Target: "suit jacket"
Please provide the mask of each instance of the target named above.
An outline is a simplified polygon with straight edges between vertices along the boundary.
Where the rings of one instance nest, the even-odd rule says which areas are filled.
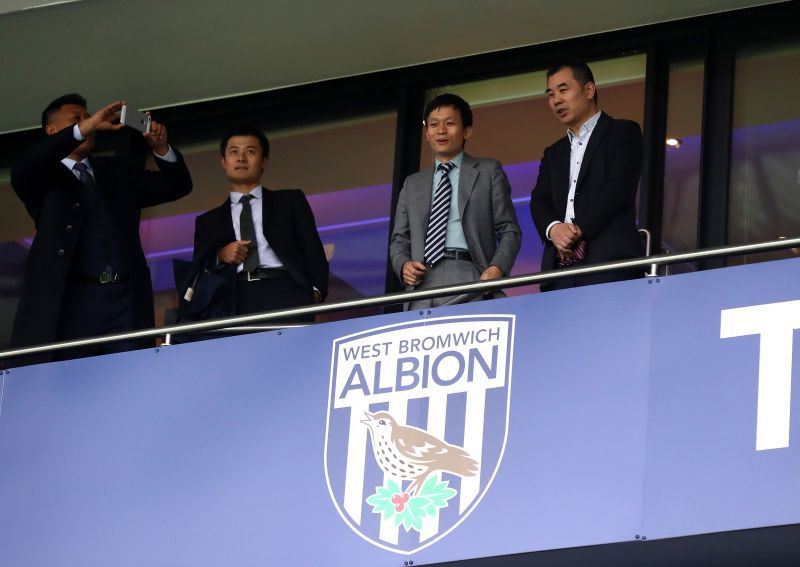
[[[635,203],[642,162],[642,134],[638,124],[629,120],[615,119],[602,113],[590,137],[579,172],[574,205],[575,212],[574,223],[582,229],[587,246],[586,263],[597,263],[641,256],[643,252],[641,239],[637,231]],[[567,136],[545,149],[540,165],[538,180],[532,194],[530,207],[534,224],[545,246],[541,266],[542,272],[556,268],[557,255],[555,248],[545,235],[548,225],[554,221],[564,222],[569,189],[570,163],[570,144]],[[609,274],[604,278],[608,281],[620,279],[619,274]],[[635,273],[629,273],[626,277],[637,277]],[[551,287],[545,284],[542,289]]]
[[[497,160],[472,157],[464,153],[459,175],[458,206],[463,230],[473,262],[481,273],[492,264],[501,269],[504,275],[509,274],[521,245],[521,232],[511,198],[511,188],[501,165]],[[402,266],[408,260],[423,261],[425,240],[431,207],[434,171],[432,167],[407,177],[399,195],[390,247],[390,259],[395,272],[402,280]]]
[[[12,167],[11,184],[35,223],[37,232],[27,257],[23,288],[13,328],[11,343],[14,347],[55,341],[65,287],[73,263],[80,233],[90,210],[90,196],[84,186],[60,160],[69,155],[81,142],[75,140],[71,127],[43,139],[20,157]],[[154,327],[153,301],[150,275],[139,237],[140,212],[142,208],[178,199],[192,191],[192,180],[180,154],[176,151],[178,162],[171,163],[156,159],[159,172],[147,171],[132,161],[116,157],[90,157],[97,189],[105,193],[122,251],[130,268],[130,280],[133,296],[135,323],[138,328]]]
[[[292,279],[298,286],[311,292],[315,286],[325,299],[328,289],[329,265],[317,231],[313,213],[302,191],[297,189],[273,191],[264,188],[262,194],[262,227],[265,238],[276,254]],[[232,219],[230,200],[226,199],[220,206],[197,217],[195,224],[194,248],[195,256],[210,248],[218,249],[236,240]],[[233,279],[236,274],[235,266],[225,266],[221,271]]]

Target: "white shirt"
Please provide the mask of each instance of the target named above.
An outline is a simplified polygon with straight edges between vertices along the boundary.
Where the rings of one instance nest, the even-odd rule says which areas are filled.
[[[253,189],[249,193],[253,198],[250,203],[254,227],[256,235],[256,241],[260,263],[258,267],[275,268],[280,268],[284,266],[267,241],[263,229],[263,187],[259,185]],[[230,196],[231,212],[233,225],[235,234],[237,240],[241,240],[240,221],[240,217],[243,205],[239,202],[245,194],[231,191]],[[243,271],[243,264],[237,265],[237,272]]]
[[[65,165],[75,176],[80,181],[80,174],[77,170],[73,169],[78,162],[77,161],[67,157],[61,160],[61,163]],[[84,158],[81,162],[87,166],[87,170],[93,179],[94,177],[94,173],[88,158]]]
[[[575,215],[574,208],[574,202],[576,194],[576,189],[582,161],[592,133],[601,115],[601,111],[599,111],[591,117],[581,126],[577,135],[573,133],[571,129],[567,128],[567,136],[570,143],[570,166],[569,189],[564,220],[564,223],[573,223]],[[546,236],[550,240],[550,231],[553,226],[560,223],[562,221],[553,221],[548,226],[546,230]]]
[[[446,229],[445,248],[452,249],[469,250],[461,221],[458,203],[458,190],[461,164],[463,160],[464,152],[462,151],[450,161],[454,166],[447,175],[451,183],[451,191],[450,207]],[[432,203],[435,198],[436,189],[445,173],[437,167],[444,162],[434,159],[434,173],[432,191]]]

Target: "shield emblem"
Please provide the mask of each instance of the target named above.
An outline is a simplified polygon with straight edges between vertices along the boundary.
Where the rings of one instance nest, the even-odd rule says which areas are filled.
[[[428,547],[448,535],[477,507],[491,485],[502,461],[508,429],[515,315],[466,315],[430,319],[375,328],[333,340],[324,464],[329,493],[341,517],[356,534],[380,548],[406,555]]]

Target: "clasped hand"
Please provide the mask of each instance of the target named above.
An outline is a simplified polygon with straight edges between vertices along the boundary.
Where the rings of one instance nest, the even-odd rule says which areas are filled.
[[[564,260],[571,258],[574,245],[583,238],[582,230],[577,225],[569,223],[560,223],[553,226],[550,231],[550,238],[558,253],[560,258]]]

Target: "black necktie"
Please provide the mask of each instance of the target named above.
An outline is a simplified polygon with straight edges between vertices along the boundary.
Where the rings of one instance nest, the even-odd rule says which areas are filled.
[[[244,272],[252,272],[256,270],[260,264],[255,230],[250,201],[255,198],[252,195],[248,194],[241,197],[239,202],[242,206],[240,217],[240,235],[241,239],[250,241],[248,252],[243,265]]]
[[[447,225],[449,214],[452,188],[449,177],[450,170],[456,165],[451,162],[438,165],[437,169],[443,172],[442,176],[435,192],[431,208],[424,249],[424,263],[430,268],[444,256]]]

